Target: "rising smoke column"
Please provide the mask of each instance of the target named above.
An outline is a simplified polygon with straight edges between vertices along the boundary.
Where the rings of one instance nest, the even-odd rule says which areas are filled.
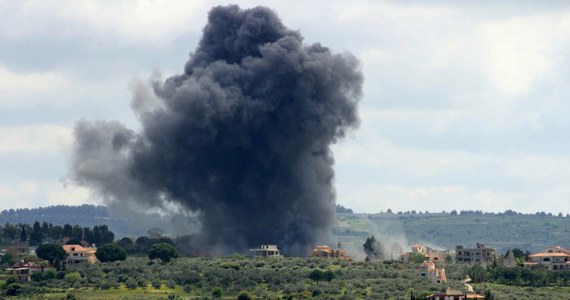
[[[163,82],[155,79],[151,93],[146,93],[140,89],[135,91],[133,105],[141,123],[141,132],[135,132],[117,122],[105,121],[80,121],[75,127],[75,145],[72,162],[72,180],[97,192],[109,203],[164,208],[170,203],[178,204],[188,211],[197,212],[202,224],[201,234],[210,245],[222,246],[229,251],[243,250],[261,243],[276,243],[289,255],[299,255],[328,234],[334,221],[335,198],[333,160],[330,146],[348,130],[358,126],[357,103],[361,96],[362,74],[357,60],[350,54],[335,54],[320,44],[304,45],[300,33],[286,28],[272,10],[262,7],[244,10],[234,5],[212,8],[199,45],[186,64],[183,74],[171,77]]]

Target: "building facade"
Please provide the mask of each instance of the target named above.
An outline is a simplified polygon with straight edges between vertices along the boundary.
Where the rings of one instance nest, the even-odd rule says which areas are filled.
[[[435,263],[431,262],[424,262],[420,264],[420,265],[416,270],[416,275],[421,278],[425,278],[430,280],[434,283],[442,283],[448,280],[445,273],[445,269],[441,268],[436,268]]]
[[[487,247],[481,243],[477,243],[475,248],[465,248],[461,245],[456,246],[456,257],[455,259],[457,263],[474,264],[486,264],[494,261],[496,253],[494,248]]]
[[[97,249],[96,247],[84,247],[77,244],[71,245],[64,245],[63,247],[68,255],[66,262],[68,264],[75,264],[86,263],[93,264],[97,262],[97,259],[95,254]]]
[[[277,245],[273,245],[269,244],[267,245],[261,245],[261,247],[256,249],[250,249],[251,254],[252,253],[253,257],[271,257],[278,258],[282,257],[279,250],[278,251]]]
[[[549,270],[570,270],[570,251],[566,249],[559,246],[547,247],[544,252],[529,255],[529,261],[525,262],[524,265],[526,267],[533,268],[539,266],[543,266]]]

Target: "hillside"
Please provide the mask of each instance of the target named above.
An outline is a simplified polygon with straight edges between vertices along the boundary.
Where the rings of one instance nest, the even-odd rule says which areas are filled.
[[[517,247],[524,250],[537,251],[547,246],[556,245],[569,246],[568,236],[570,232],[570,217],[556,216],[542,213],[534,214],[520,214],[513,212],[495,214],[493,213],[465,212],[456,214],[444,213],[424,213],[420,214],[404,213],[395,214],[391,213],[371,214],[338,214],[339,223],[343,226],[335,228],[335,235],[347,241],[365,238],[367,234],[374,234],[387,241],[389,247],[394,241],[403,246],[419,243],[442,249],[454,249],[456,245],[473,246],[478,242],[497,248],[501,252]]]
[[[337,210],[338,225],[332,229],[333,238],[341,242],[347,247],[360,251],[363,241],[372,234],[379,238],[387,248],[396,253],[414,243],[422,243],[440,249],[454,249],[456,245],[472,246],[479,241],[503,252],[511,248],[517,247],[524,250],[537,251],[547,246],[554,245],[570,246],[568,238],[570,231],[570,217],[566,216],[541,213],[533,214],[521,214],[510,211],[503,213],[487,213],[468,211],[456,213],[395,213],[361,214],[352,213],[350,209],[339,206]],[[44,208],[5,210],[0,212],[0,225],[8,222],[13,224],[22,223],[32,224],[36,221],[44,221],[59,225],[68,224],[92,227],[96,225],[105,224],[115,233],[116,237],[145,235],[148,229],[158,227],[176,237],[176,225],[169,219],[156,214],[137,214],[128,218],[113,215],[103,206],[86,205],[76,206],[58,205]]]

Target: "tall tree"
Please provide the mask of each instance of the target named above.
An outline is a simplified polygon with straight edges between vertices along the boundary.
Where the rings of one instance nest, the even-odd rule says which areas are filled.
[[[69,237],[69,239],[72,235],[72,232],[73,228],[70,224],[65,224],[63,227],[63,231],[62,233],[63,237]]]
[[[22,226],[20,232],[20,242],[25,243],[27,242],[28,238],[27,232],[26,231],[26,227],[24,226]]]
[[[177,258],[179,254],[177,250],[171,245],[166,243],[159,243],[152,245],[151,249],[149,252],[149,259],[153,260],[154,259],[160,259],[164,265],[165,262],[166,263],[170,262],[172,258]]]
[[[65,251],[62,246],[58,244],[48,243],[49,244],[44,244],[40,246],[36,249],[36,255],[41,258],[48,261],[54,267],[58,268],[58,265],[69,255]]]
[[[29,236],[29,244],[35,246],[40,245],[42,244],[43,236],[43,235],[40,223],[38,221],[34,221],[36,222],[33,224],[32,230]]]
[[[122,261],[127,258],[127,251],[120,246],[114,243],[108,243],[102,245],[98,247],[95,254],[98,260],[102,262],[112,262],[120,260]]]

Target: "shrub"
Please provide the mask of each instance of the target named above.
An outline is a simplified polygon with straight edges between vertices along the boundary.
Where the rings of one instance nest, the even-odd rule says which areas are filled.
[[[130,277],[125,281],[125,286],[129,289],[136,289],[138,285],[137,282],[134,278]]]
[[[216,287],[212,289],[212,297],[217,298],[221,298],[222,296],[222,289],[218,287]]]
[[[96,255],[98,260],[102,262],[107,262],[124,261],[127,257],[127,251],[120,246],[114,243],[109,243],[101,246],[97,248]]]

